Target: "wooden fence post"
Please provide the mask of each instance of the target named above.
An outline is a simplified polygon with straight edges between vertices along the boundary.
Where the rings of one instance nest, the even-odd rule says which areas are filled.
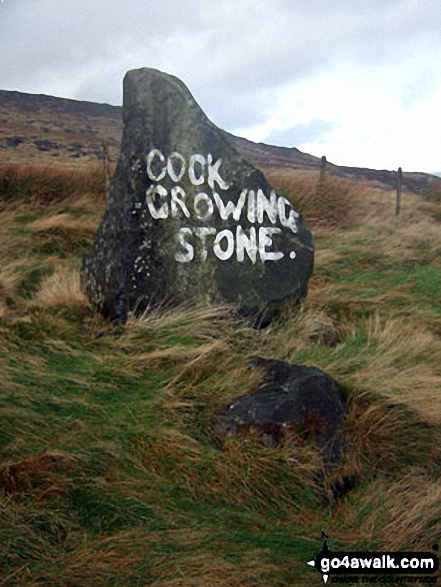
[[[400,212],[401,204],[402,183],[402,169],[400,166],[398,170],[397,182],[397,186],[396,207],[396,216],[398,216]]]
[[[327,163],[326,156],[322,156],[321,159],[320,170],[319,187],[320,189],[324,187],[326,172],[327,167]]]
[[[105,179],[106,191],[106,199],[108,199],[110,186],[109,160],[108,142],[105,138],[102,143],[103,153],[103,159]]]

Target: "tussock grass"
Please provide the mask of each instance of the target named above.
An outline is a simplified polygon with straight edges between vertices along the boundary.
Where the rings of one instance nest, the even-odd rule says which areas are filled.
[[[100,196],[101,198],[105,197],[105,183],[101,169],[69,170],[64,170],[60,168],[47,168],[28,166],[9,165],[0,167],[0,202],[23,203],[33,206],[45,205],[72,198],[77,195],[87,193]]]
[[[441,531],[441,521],[439,515],[441,504],[441,489],[438,481],[429,475],[422,469],[417,468],[408,472],[406,476],[399,480],[392,486],[387,488],[385,500],[390,513],[388,523],[383,531],[384,537],[393,548],[403,548],[407,544],[412,543],[421,549],[427,548],[427,544],[433,545],[438,542]],[[415,490],[415,483],[420,484],[421,490],[417,495]]]
[[[10,262],[3,256],[0,272],[0,295],[6,299],[13,299],[17,290],[23,279],[23,271],[27,264],[25,260],[18,260]]]
[[[28,224],[27,228],[38,233],[43,233],[60,230],[75,231],[81,232],[93,237],[96,229],[96,222],[94,218],[85,220],[84,218],[74,218],[71,214],[62,212],[51,216],[46,216]]]
[[[293,203],[313,228],[320,227],[335,229],[348,228],[353,222],[357,215],[357,210],[360,202],[367,190],[362,186],[341,178],[327,176],[323,184],[318,183],[316,178],[309,175],[288,174],[281,174],[267,172],[267,176],[271,184],[286,195]]]
[[[73,269],[68,267],[61,266],[42,280],[37,290],[30,303],[31,307],[40,308],[54,308],[58,307],[68,309],[72,311],[77,311],[90,307],[90,303],[84,291],[81,281],[78,268]]]
[[[425,469],[417,466],[409,467],[405,475],[393,481],[385,475],[379,476],[373,484],[360,486],[360,489],[339,505],[336,510],[335,515],[348,530],[355,527],[358,536],[363,535],[372,549],[379,547],[386,550],[430,551],[433,545],[438,543],[441,528],[439,519],[440,497],[439,483]],[[363,501],[363,507],[356,508],[355,500]]]
[[[410,323],[404,324],[398,319],[390,319],[381,320],[378,313],[368,319],[366,330],[367,338],[363,352],[369,359],[358,365],[355,381],[360,389],[372,389],[373,385],[378,393],[386,397],[393,403],[398,402],[406,405],[418,414],[425,422],[440,423],[441,395],[441,375],[437,367],[441,358],[441,340],[430,331]],[[350,371],[353,365],[350,363],[343,368]]]
[[[299,309],[287,305],[279,318],[261,332],[234,316],[228,307],[159,308],[129,319],[124,327],[112,325],[96,314],[83,293],[78,272],[82,253],[90,246],[92,233],[104,210],[104,198],[91,197],[92,187],[75,174],[69,187],[53,183],[38,191],[42,176],[28,178],[28,187],[16,187],[30,170],[2,171],[22,194],[2,196],[0,216],[0,585],[102,586],[119,585],[233,586],[320,585],[323,579],[304,564],[318,553],[322,528],[330,534],[333,549],[429,549],[439,536],[441,416],[441,289],[441,235],[430,203],[405,194],[401,218],[394,218],[394,195],[337,182],[318,192],[315,180],[289,186],[288,197],[297,198],[315,230],[316,263],[307,298]],[[252,431],[237,438],[222,439],[213,424],[217,410],[259,383],[259,373],[246,369],[246,357],[253,354],[320,367],[336,378],[349,405],[349,415],[344,428],[345,456],[339,467],[328,472],[316,447],[290,432],[279,447],[266,447]]]

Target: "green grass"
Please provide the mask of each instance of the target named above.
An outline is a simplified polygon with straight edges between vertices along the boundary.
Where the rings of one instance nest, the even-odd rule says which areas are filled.
[[[81,255],[102,213],[102,201],[81,195],[43,205],[6,198],[0,209],[0,468],[0,584],[15,586],[255,586],[322,585],[321,577],[304,564],[320,551],[322,529],[330,533],[332,549],[429,549],[441,534],[439,476],[440,472],[441,392],[440,238],[429,211],[400,225],[386,214],[372,222],[357,218],[343,230],[327,227],[315,229],[317,258],[308,298],[300,309],[286,308],[285,314],[264,331],[256,331],[221,308],[156,312],[118,328],[95,314],[82,293],[76,278]],[[318,366],[337,378],[351,410],[345,428],[347,455],[339,468],[324,475],[321,458],[315,448],[288,436],[278,448],[264,447],[255,436],[222,439],[213,427],[215,410],[258,384],[257,374],[246,369],[246,356],[252,354]],[[339,494],[334,488],[346,483],[347,490]]]

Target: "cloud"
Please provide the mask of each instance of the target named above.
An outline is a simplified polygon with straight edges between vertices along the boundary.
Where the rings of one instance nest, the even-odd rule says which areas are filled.
[[[290,147],[298,147],[306,143],[318,141],[326,133],[336,129],[339,125],[337,123],[318,119],[315,119],[306,124],[297,124],[289,128],[272,130],[265,138],[263,142],[274,145]]]
[[[410,79],[404,83],[404,85],[401,96],[401,102],[404,108],[409,109],[419,105],[427,100],[437,87],[440,82],[440,77],[439,73],[428,68],[424,68],[418,72]]]
[[[268,93],[283,85],[330,67],[343,55],[350,59],[375,62],[387,59],[399,59],[404,49],[421,37],[437,38],[441,22],[437,0],[354,0],[350,3],[345,0],[259,0],[225,0],[215,6],[207,0],[190,1],[150,0],[147,4],[141,0],[77,0],[73,3],[54,0],[6,0],[0,8],[0,25],[1,77],[4,85],[30,91],[40,87],[59,94],[66,88],[73,97],[86,99],[100,95],[102,100],[113,101],[118,94],[122,71],[141,66],[157,67],[181,77],[203,101],[222,104],[222,108],[215,106],[214,110],[221,121],[243,126],[244,102],[246,96],[254,118],[264,119],[270,106]]]
[[[415,55],[441,57],[441,13],[438,0],[260,0],[224,0],[215,4],[209,0],[78,0],[5,0],[0,5],[0,81],[2,88],[117,104],[122,102],[122,78],[127,70],[140,67],[154,67],[177,76],[183,80],[207,114],[218,126],[234,132],[239,129],[262,128],[261,135],[271,137],[271,131],[282,126],[276,113],[286,98],[288,89],[297,91],[305,81],[317,79],[324,73],[331,75],[343,64],[354,71],[361,70],[374,85],[376,72],[384,63],[404,71],[412,67],[406,89],[400,81],[398,90],[390,84],[389,92],[401,91],[401,101],[410,109],[429,100],[435,89],[419,72],[440,67],[415,61]],[[306,133],[323,132],[313,120],[327,121],[331,116],[317,99],[313,104],[315,111],[296,118],[295,114],[287,123],[288,130],[279,140],[306,140]],[[322,105],[328,97],[322,93]],[[338,138],[332,129],[332,140]]]

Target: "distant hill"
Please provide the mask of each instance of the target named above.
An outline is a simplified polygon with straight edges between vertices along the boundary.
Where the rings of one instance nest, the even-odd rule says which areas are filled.
[[[9,91],[0,91],[0,164],[24,164],[46,166],[78,167],[97,163],[102,156],[103,150],[102,140],[107,139],[111,159],[116,160],[119,153],[122,129],[121,107],[82,101],[72,100],[43,95],[35,95]]]
[[[277,170],[281,173],[301,172],[306,173],[314,173],[318,176],[322,159],[305,153],[294,147],[290,148],[267,145],[263,143],[255,143],[246,139],[234,136],[228,133],[230,139],[240,153],[257,167],[265,171],[266,169]],[[327,162],[327,174],[369,184],[374,187],[385,189],[395,188],[397,183],[397,171],[381,170],[344,166],[340,166]],[[403,189],[410,192],[419,193],[426,189],[434,187],[441,190],[441,178],[427,173],[417,172],[403,172]]]
[[[95,165],[103,158],[103,140],[107,142],[111,161],[116,161],[119,153],[122,130],[122,108],[118,106],[10,91],[0,90],[0,166],[9,164],[65,167],[74,168]],[[298,148],[278,147],[254,142],[225,133],[239,153],[260,169],[287,174],[319,174],[321,158],[301,152]],[[366,182],[378,188],[395,188],[397,172],[334,165],[328,162],[327,173],[356,181]],[[403,177],[403,188],[416,193],[435,186],[441,190],[441,178],[426,173],[404,172]]]

